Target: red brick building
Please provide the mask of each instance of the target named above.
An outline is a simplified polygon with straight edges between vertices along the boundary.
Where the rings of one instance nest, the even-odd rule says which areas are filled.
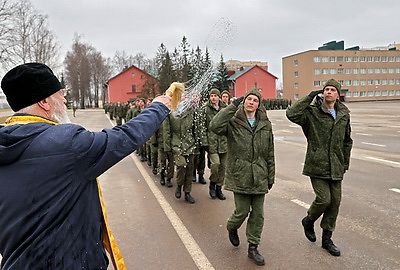
[[[256,65],[239,70],[235,71],[229,71],[230,76],[228,79],[230,82],[229,86],[229,90],[232,96],[237,97],[241,97],[248,91],[253,88],[258,89],[264,99],[272,99],[276,98],[276,83],[277,77],[267,71],[266,69]]]
[[[115,76],[108,80],[107,85],[107,98],[106,102],[110,103],[121,102],[125,102],[138,97],[141,96],[143,87],[147,80],[152,80],[157,82],[157,79],[144,71],[134,66],[131,66]]]

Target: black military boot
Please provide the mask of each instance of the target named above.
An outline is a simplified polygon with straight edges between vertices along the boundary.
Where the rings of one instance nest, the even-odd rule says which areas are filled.
[[[165,170],[161,170],[160,177],[160,183],[161,185],[165,185]]]
[[[190,203],[192,204],[196,202],[195,201],[193,197],[191,196],[190,192],[185,192],[185,200]]]
[[[316,241],[316,237],[314,229],[314,221],[313,221],[307,216],[302,219],[302,223],[304,230],[305,235],[308,240],[312,242],[314,242]]]
[[[248,257],[254,261],[256,265],[265,265],[265,261],[263,256],[259,254],[258,250],[257,249],[258,245],[249,243],[248,252]]]
[[[218,185],[216,185],[216,197],[217,197],[221,200],[225,200],[226,198],[222,192],[222,186]]]
[[[192,178],[192,182],[195,183],[196,181],[196,174],[194,174]]]
[[[157,167],[153,167],[152,172],[154,175],[157,175],[158,171],[158,168]]]
[[[173,187],[173,185],[171,181],[171,178],[167,178],[166,184],[168,188]]]
[[[216,196],[216,183],[211,181],[210,180],[209,189],[209,194],[212,199],[214,199]]]
[[[229,239],[232,245],[236,247],[240,245],[240,242],[238,234],[237,229],[231,229],[227,228],[229,235]]]
[[[181,199],[181,193],[182,185],[177,185],[175,193],[175,197],[179,199],[180,197]]]
[[[324,229],[323,231],[322,238],[322,248],[326,249],[331,255],[335,256],[339,256],[341,255],[340,251],[333,243],[331,239],[332,235],[332,231],[329,231]]]
[[[198,178],[199,183],[205,185],[206,184],[206,180],[205,180],[203,175],[199,175]]]

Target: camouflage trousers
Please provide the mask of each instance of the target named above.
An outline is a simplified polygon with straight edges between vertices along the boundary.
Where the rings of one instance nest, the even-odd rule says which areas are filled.
[[[116,125],[122,125],[122,120],[123,118],[118,116],[117,115],[115,119],[116,121]]]
[[[179,155],[174,155],[174,161],[176,165],[176,181],[178,185],[182,185],[183,187],[183,191],[186,192],[191,192],[192,187],[193,167],[194,155],[187,155],[183,156]]]
[[[174,171],[175,167],[173,157],[173,155],[172,151],[167,152],[162,148],[159,147],[158,150],[158,155],[159,169],[165,171],[165,177],[169,179],[172,179],[174,176]]]
[[[199,153],[194,155],[194,165],[193,176],[196,177],[196,171],[198,175],[204,175],[205,167],[205,152],[206,152],[203,148],[199,148]]]
[[[226,168],[227,158],[227,154],[225,153],[216,153],[210,155],[211,167],[210,181],[214,182],[215,183],[221,187],[224,183],[224,179]]]
[[[308,210],[308,216],[311,220],[316,221],[321,215],[323,216],[320,224],[321,228],[330,231],[334,231],[339,210],[341,199],[341,189],[342,181],[337,181],[326,179],[322,179],[311,177],[311,183],[316,197]]]
[[[242,224],[248,215],[248,218],[246,228],[246,235],[248,243],[250,243],[258,245],[260,242],[264,224],[264,204],[265,194],[258,195],[246,194],[234,193],[235,209],[229,218],[227,224],[227,229],[236,229],[240,228]]]

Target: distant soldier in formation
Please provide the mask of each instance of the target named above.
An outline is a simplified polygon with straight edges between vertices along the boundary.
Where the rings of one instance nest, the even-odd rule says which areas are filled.
[[[125,119],[127,121],[128,121],[133,118],[134,113],[136,109],[135,102],[130,102],[129,105],[129,107],[126,114]]]
[[[115,104],[111,103],[109,106],[108,111],[109,109],[109,112],[110,120],[114,120],[114,110]]]
[[[154,158],[153,154],[157,152],[154,152],[154,147],[152,147],[151,141],[151,137],[145,144],[145,150],[147,161],[147,165],[150,167],[154,166],[153,165],[157,166],[157,156]],[[150,106],[152,99],[151,100],[150,98],[145,100],[145,107]]]
[[[211,163],[211,169],[209,189],[209,194],[211,198],[219,198],[221,201],[226,199],[222,191],[226,167],[227,149],[227,139],[225,135],[218,135],[209,129],[210,122],[221,109],[227,106],[225,103],[220,100],[220,92],[217,88],[210,89],[209,100],[202,108],[202,116],[201,118],[204,122],[203,126],[206,132],[202,132],[201,144],[207,147]]]
[[[139,98],[137,101],[137,106],[133,113],[133,118],[140,114],[143,109],[144,111],[145,107],[145,99],[143,98]],[[143,162],[147,161],[146,150],[146,143],[139,147],[138,152],[138,153],[140,157],[140,161]]]
[[[163,123],[157,132],[158,157],[160,172],[160,184],[164,186],[171,187],[173,186],[172,182],[172,178],[174,177],[175,168],[173,156],[172,148],[171,144],[170,121],[164,121]],[[170,115],[166,118],[171,117]],[[163,130],[167,130],[166,132]]]
[[[199,132],[195,134],[195,139],[194,162],[194,166],[192,182],[196,182],[198,180],[199,183],[204,185],[207,183],[204,177],[206,161],[206,156],[207,146],[203,146],[201,143],[202,132],[205,131],[203,127],[204,127],[204,121],[200,118],[202,118],[201,111],[201,96],[197,96],[193,102],[195,111],[194,124],[198,127]],[[197,174],[197,179],[195,178]]]
[[[231,102],[231,96],[229,91],[225,90],[221,93],[221,98],[223,102],[227,105],[229,105]]]
[[[122,125],[122,122],[123,120],[126,116],[125,105],[121,104],[122,103],[118,101],[116,105],[114,107],[114,115],[116,122],[117,125]]]

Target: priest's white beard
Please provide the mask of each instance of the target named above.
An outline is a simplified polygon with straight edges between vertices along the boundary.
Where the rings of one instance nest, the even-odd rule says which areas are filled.
[[[67,114],[66,106],[61,100],[56,98],[52,96],[50,96],[50,98],[52,101],[54,105],[54,108],[50,115],[51,120],[56,122],[60,124],[71,123],[71,121],[68,115]]]

